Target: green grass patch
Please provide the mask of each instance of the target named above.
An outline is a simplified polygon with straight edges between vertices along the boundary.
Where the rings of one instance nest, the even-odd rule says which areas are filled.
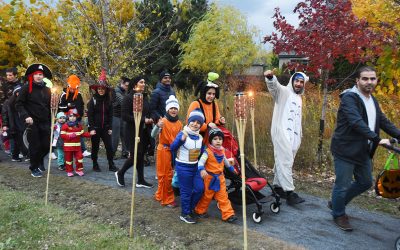
[[[127,236],[127,231],[115,225],[102,224],[75,214],[74,211],[70,210],[51,204],[46,207],[43,200],[37,200],[23,192],[19,191],[13,191],[0,184],[0,249],[46,249],[50,248],[55,249],[159,249],[160,247],[148,240],[142,237],[136,237],[132,239]]]

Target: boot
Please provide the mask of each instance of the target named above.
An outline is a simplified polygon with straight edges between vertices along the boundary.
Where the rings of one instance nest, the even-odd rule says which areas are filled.
[[[93,171],[97,172],[101,172],[101,170],[97,162],[98,161],[93,161]]]
[[[117,168],[112,160],[110,161],[109,162],[109,171],[116,172],[120,169],[118,168]]]

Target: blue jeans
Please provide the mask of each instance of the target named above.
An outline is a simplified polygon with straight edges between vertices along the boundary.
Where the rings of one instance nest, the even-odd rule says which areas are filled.
[[[345,215],[345,206],[355,197],[369,189],[372,185],[372,162],[370,159],[361,165],[352,163],[338,158],[334,157],[334,161],[335,171],[336,178],[334,187],[332,191],[332,214],[334,218]],[[352,179],[354,174],[354,180]]]

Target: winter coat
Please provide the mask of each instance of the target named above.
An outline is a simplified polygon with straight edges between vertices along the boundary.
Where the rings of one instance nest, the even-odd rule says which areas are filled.
[[[152,93],[150,99],[150,103],[151,117],[155,123],[156,122],[157,122],[159,118],[164,117],[164,116],[166,112],[165,108],[166,106],[166,101],[169,97],[170,95],[174,95],[175,97],[175,92],[171,86],[169,85],[165,85],[160,82],[158,82],[156,86],[156,88]]]
[[[400,140],[400,130],[395,127],[387,118],[381,110],[377,101],[374,96],[372,96],[376,110],[376,119],[375,130],[373,131],[369,128],[368,123],[367,111],[363,101],[359,95],[353,91],[347,90],[340,95],[341,101],[337,116],[337,124],[332,138],[331,147],[332,154],[336,157],[355,164],[364,164],[368,159],[372,159],[379,142],[382,139],[379,137],[380,129],[382,129],[391,136]]]
[[[66,113],[68,110],[73,109],[77,109],[79,116],[80,116],[78,120],[81,120],[84,114],[84,104],[82,96],[79,92],[74,101],[73,98],[74,94],[69,92],[68,99],[66,97],[66,88],[64,88],[63,91],[63,93],[61,94],[58,106],[58,112],[62,112]]]
[[[15,82],[11,82],[5,81],[1,83],[0,92],[0,109],[2,109],[2,106],[6,100],[10,98],[12,96],[14,88],[15,87],[18,85],[22,85],[19,79]]]
[[[134,142],[135,134],[135,122],[133,112],[133,96],[135,92],[131,91],[132,92],[128,92],[126,96],[124,96],[121,109],[121,116],[122,120],[126,122],[125,133],[126,138],[129,143],[131,149]],[[148,133],[145,133],[145,117],[150,118],[150,105],[146,92],[143,95],[143,108],[139,130],[140,144],[147,145],[149,139]]]
[[[83,126],[79,124],[78,122],[76,126],[69,126],[67,121],[66,123],[62,125],[60,135],[64,143],[63,146],[64,151],[80,151],[81,149],[81,137],[90,137],[90,135],[88,132],[84,132]]]
[[[122,101],[126,93],[125,93],[126,91],[124,89],[119,86],[118,86],[114,89],[113,94],[112,102],[113,110],[113,116],[116,117],[120,118],[121,116],[121,111]]]
[[[103,97],[95,93],[88,103],[87,107],[88,109],[87,116],[88,114],[88,129],[90,130],[99,129],[97,128],[108,130],[112,130],[112,121],[113,111],[112,104],[108,97],[108,92]]]
[[[29,85],[27,84],[22,86],[18,97],[15,106],[23,122],[26,118],[31,117],[34,122],[46,122],[50,123],[51,119],[50,103],[51,97],[51,92],[50,88],[46,87],[43,82],[39,84],[35,83],[32,84],[32,91],[33,92],[29,93]]]

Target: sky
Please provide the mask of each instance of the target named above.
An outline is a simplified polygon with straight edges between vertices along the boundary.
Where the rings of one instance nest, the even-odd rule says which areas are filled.
[[[234,7],[244,14],[247,17],[249,25],[255,26],[260,32],[259,37],[254,38],[260,42],[261,42],[264,36],[270,34],[274,31],[273,22],[272,16],[274,15],[274,8],[279,7],[282,15],[286,17],[287,21],[291,24],[296,26],[298,23],[298,17],[293,12],[293,10],[300,1],[301,0],[214,0],[211,2],[216,2],[221,5],[229,5]],[[265,47],[269,50],[273,49],[268,45]]]

